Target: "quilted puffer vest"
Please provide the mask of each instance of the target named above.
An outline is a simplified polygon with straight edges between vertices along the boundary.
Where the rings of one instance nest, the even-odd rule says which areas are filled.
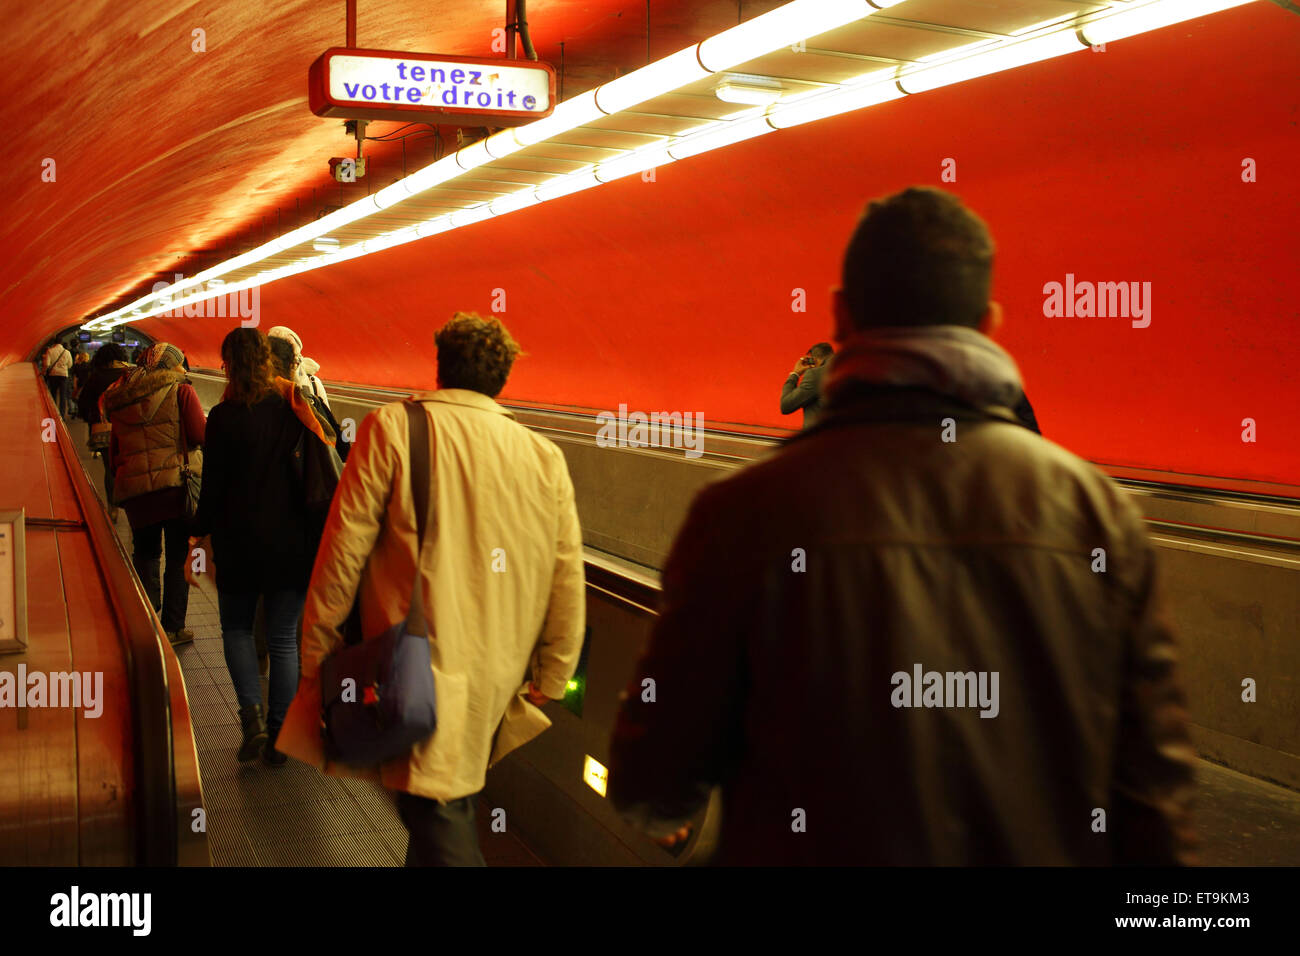
[[[108,390],[103,397],[103,406],[111,422],[118,445],[114,475],[114,497],[121,501],[182,484],[181,465],[182,461],[178,386],[186,380],[183,370],[160,370],[131,373]],[[196,453],[191,451],[191,464],[197,471]]]

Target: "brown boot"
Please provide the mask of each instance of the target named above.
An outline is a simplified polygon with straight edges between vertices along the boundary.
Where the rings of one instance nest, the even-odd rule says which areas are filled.
[[[241,721],[243,736],[243,741],[236,758],[241,762],[247,762],[255,759],[262,750],[268,739],[267,728],[263,718],[262,706],[260,704],[252,707],[241,707],[239,712]]]

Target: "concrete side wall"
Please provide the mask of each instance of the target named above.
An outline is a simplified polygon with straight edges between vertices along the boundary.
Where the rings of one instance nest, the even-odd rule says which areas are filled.
[[[1160,552],[1166,597],[1180,633],[1183,677],[1196,743],[1203,755],[1242,772],[1300,789],[1300,582],[1300,558],[1249,544],[1217,544],[1161,530],[1153,535]],[[648,567],[661,568],[694,495],[707,484],[725,477],[735,465],[646,449],[599,448],[587,441],[559,438],[574,481],[585,544]],[[1300,518],[1294,509],[1270,505],[1222,507],[1172,495],[1136,494],[1136,502],[1149,519],[1300,538]],[[358,423],[373,406],[341,400],[335,402],[336,417],[353,416]],[[199,383],[205,408],[217,400],[212,384]],[[1255,682],[1255,701],[1243,701],[1243,680]]]
[[[1197,745],[1204,756],[1240,771],[1300,789],[1300,577],[1300,559],[1278,551],[1241,544],[1223,545],[1162,531],[1153,534],[1160,555],[1166,598],[1180,634],[1183,678]],[[573,476],[586,544],[654,568],[661,567],[693,496],[707,484],[731,472],[727,464],[687,461],[680,456],[650,451],[603,449],[577,442],[561,441]],[[1297,516],[1269,507],[1229,514],[1205,515],[1203,506],[1139,494],[1136,501],[1148,518],[1295,536]],[[1255,681],[1255,701],[1243,701],[1245,679]]]

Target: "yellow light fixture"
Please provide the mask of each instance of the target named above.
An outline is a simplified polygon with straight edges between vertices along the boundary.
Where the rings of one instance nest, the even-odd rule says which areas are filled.
[[[608,779],[608,769],[589,755],[585,755],[583,778],[586,784],[599,794],[602,798],[606,796]]]

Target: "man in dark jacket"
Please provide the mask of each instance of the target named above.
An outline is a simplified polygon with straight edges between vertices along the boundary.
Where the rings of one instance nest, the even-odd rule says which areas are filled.
[[[94,424],[102,421],[99,399],[106,390],[131,369],[125,349],[114,343],[107,343],[99,348],[91,360],[88,374],[79,399],[79,415],[88,424]]]
[[[1010,409],[1024,393],[1014,360],[988,337],[1001,315],[989,298],[993,246],[985,225],[953,196],[934,189],[911,189],[871,204],[851,240],[836,301],[836,360],[826,382],[824,419],[773,456],[698,495],[665,567],[661,614],[622,708],[611,746],[610,800],[665,842],[673,841],[714,785],[721,785],[723,808],[718,861],[733,864],[1165,864],[1187,859],[1193,758],[1169,625],[1158,597],[1155,556],[1140,515],[1117,486],[1093,467],[1022,426]]]
[[[780,406],[781,414],[790,414],[803,409],[803,427],[807,428],[815,424],[822,411],[821,388],[828,362],[834,355],[832,344],[823,342],[811,347],[806,354],[799,359],[783,385]]]

